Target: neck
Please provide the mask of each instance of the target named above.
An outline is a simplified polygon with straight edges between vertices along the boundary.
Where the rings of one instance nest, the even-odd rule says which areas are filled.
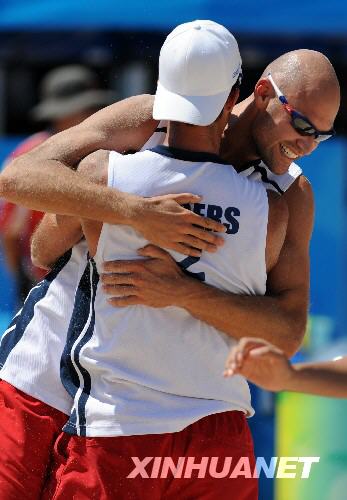
[[[221,139],[221,131],[216,123],[209,126],[196,126],[175,122],[169,122],[168,126],[168,130],[164,144],[168,146],[189,151],[212,153],[213,154],[219,154]]]
[[[249,97],[234,107],[233,112],[227,126],[224,130],[221,145],[220,154],[223,159],[234,166],[236,170],[241,168],[246,162],[259,159],[259,155],[254,141],[252,135],[252,126],[257,112],[254,104],[253,95]]]

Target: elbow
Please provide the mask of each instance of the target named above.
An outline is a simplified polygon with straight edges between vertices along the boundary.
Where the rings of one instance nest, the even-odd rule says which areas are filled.
[[[43,262],[43,260],[37,257],[32,257],[31,259],[34,266],[47,271],[50,271],[52,266],[47,263],[48,262]]]
[[[0,198],[4,198],[10,201],[15,201],[16,191],[16,183],[15,174],[16,166],[15,164],[16,160],[13,160],[10,164],[6,166],[0,175]]]
[[[31,247],[31,258],[32,264],[36,267],[49,271],[51,268],[51,262],[48,262],[48,259],[43,255],[38,250],[37,246],[32,242]]]
[[[282,350],[284,351],[288,358],[290,358],[296,354],[300,349],[305,335],[307,322],[307,314],[303,315],[296,315],[288,320],[287,325],[287,334],[285,337],[285,341]]]
[[[40,258],[36,256],[32,256],[31,259],[34,266],[42,269],[47,271],[51,270],[51,266],[52,267],[48,262],[44,262],[43,259]]]
[[[2,172],[0,175],[0,198],[10,199],[11,197],[11,192],[13,192],[13,189],[11,180],[9,180],[7,174],[6,176],[6,172]]]

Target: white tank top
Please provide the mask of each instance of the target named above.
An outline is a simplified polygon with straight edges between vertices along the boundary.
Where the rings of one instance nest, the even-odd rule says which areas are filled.
[[[225,380],[221,374],[228,351],[235,341],[216,329],[194,318],[182,308],[170,307],[161,309],[138,306],[114,308],[109,305],[100,286],[99,277],[104,260],[139,258],[135,251],[147,243],[140,234],[128,226],[115,226],[104,223],[95,257],[89,261],[78,289],[68,339],[71,349],[65,353],[63,364],[66,386],[74,400],[73,412],[65,428],[67,432],[90,436],[106,436],[177,432],[206,415],[229,410],[238,410],[253,414],[247,382],[240,376]],[[204,199],[191,207],[196,213],[216,217],[226,226],[225,243],[215,254],[204,252],[200,259],[188,258],[175,252],[169,252],[185,269],[208,284],[236,294],[263,295],[266,290],[266,276],[265,253],[268,213],[267,194],[262,184],[239,176],[233,168],[224,164],[214,155],[188,152],[160,146],[151,150],[125,157],[114,153],[110,153],[108,185],[123,191],[145,196],[185,192],[199,193]]]
[[[18,389],[65,413],[70,414],[72,399],[62,384],[60,376],[60,361],[66,342],[68,328],[72,313],[76,289],[86,264],[87,246],[85,240],[81,242],[59,259],[52,271],[36,286],[31,290],[22,308],[13,319],[0,340],[0,377]],[[156,145],[162,142],[167,131],[159,124],[158,128],[143,147],[145,149]]]
[[[49,274],[30,291],[22,308],[13,319],[1,338],[0,355],[0,377],[17,388],[30,395],[69,415],[72,401],[62,384],[60,380],[60,360],[66,341],[66,334],[73,308],[74,297],[81,273],[85,266],[87,251],[86,241],[82,241],[59,259]]]

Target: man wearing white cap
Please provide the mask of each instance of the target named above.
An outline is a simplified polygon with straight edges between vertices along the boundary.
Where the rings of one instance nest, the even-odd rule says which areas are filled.
[[[104,260],[137,258],[136,250],[147,242],[130,227],[84,221],[83,228],[91,254],[77,289],[67,342],[62,361],[62,380],[73,401],[71,415],[55,446],[54,471],[45,491],[46,498],[152,498],[213,498],[257,499],[252,441],[245,417],[253,413],[248,386],[243,378],[237,377],[231,383],[221,378],[220,366],[235,340],[174,306],[160,309],[141,306],[114,308],[105,299],[99,280]],[[191,275],[223,290],[241,294],[265,294],[266,274],[276,263],[283,243],[288,214],[285,202],[261,185],[241,177],[218,157],[221,136],[238,95],[241,61],[236,40],[224,27],[210,21],[197,21],[178,26],[168,37],[162,47],[159,64],[159,80],[153,114],[157,120],[169,120],[168,132],[165,144],[131,156],[123,156],[111,151],[106,162],[84,160],[81,173],[121,191],[146,196],[194,190],[201,194],[203,203],[211,211],[218,211],[226,228],[224,243],[217,253],[205,253],[192,258],[171,250],[171,256]],[[249,472],[233,470],[230,462],[245,464]]]

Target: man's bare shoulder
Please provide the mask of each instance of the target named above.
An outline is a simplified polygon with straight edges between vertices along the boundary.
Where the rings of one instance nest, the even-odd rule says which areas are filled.
[[[289,209],[304,209],[310,211],[314,209],[314,196],[312,186],[308,179],[304,175],[300,175],[293,183],[287,191],[283,194],[283,198],[287,201]]]

